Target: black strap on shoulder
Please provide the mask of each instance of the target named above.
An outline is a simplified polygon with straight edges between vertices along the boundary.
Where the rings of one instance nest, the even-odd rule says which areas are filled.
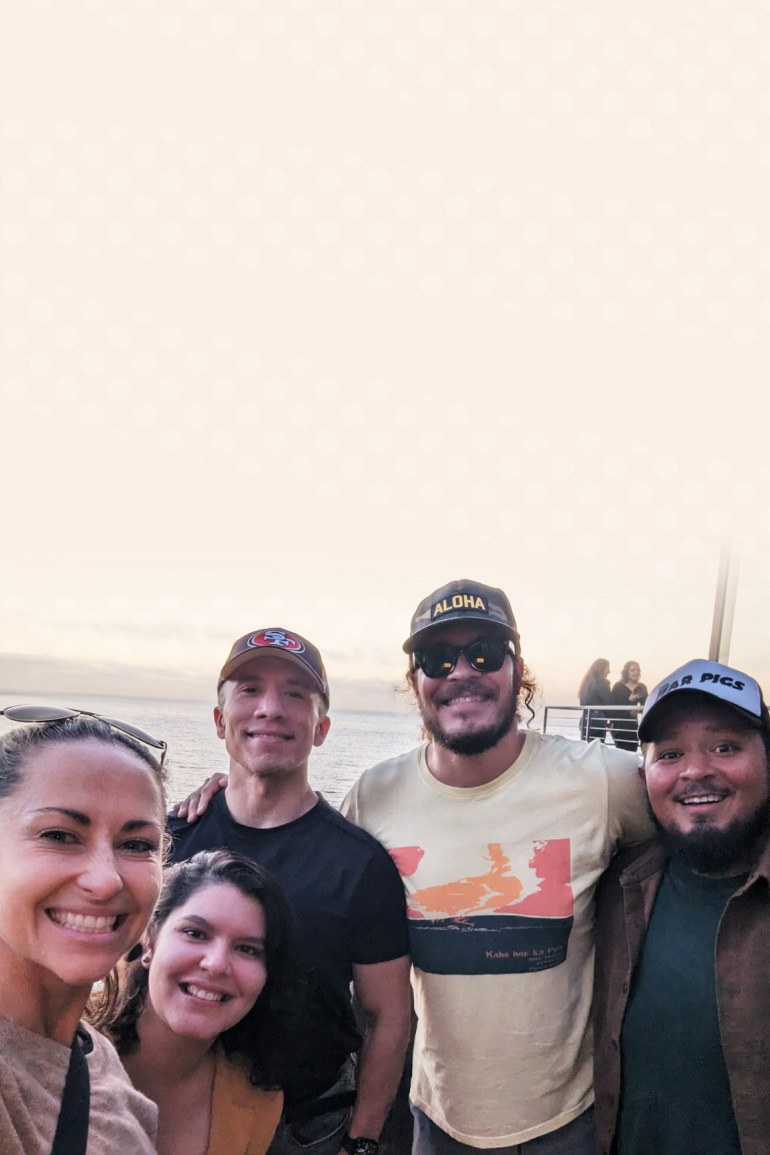
[[[86,1155],[89,1123],[90,1099],[90,1079],[86,1056],[93,1048],[93,1042],[84,1028],[78,1028],[71,1049],[70,1058],[51,1155]]]

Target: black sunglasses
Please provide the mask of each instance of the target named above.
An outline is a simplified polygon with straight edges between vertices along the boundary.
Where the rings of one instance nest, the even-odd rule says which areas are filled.
[[[421,668],[428,678],[443,678],[448,676],[455,668],[460,656],[464,654],[472,669],[482,673],[492,673],[501,669],[508,654],[516,654],[509,642],[504,640],[487,639],[460,646],[447,643],[435,643],[415,650],[413,654],[413,669]]]
[[[60,707],[40,705],[17,705],[0,710],[0,714],[15,722],[45,723],[65,720],[79,716],[87,716],[103,721],[113,728],[153,748],[161,751],[159,764],[163,765],[167,751],[167,743],[152,736],[140,728],[130,723],[119,721],[103,715],[85,710],[76,710]]]

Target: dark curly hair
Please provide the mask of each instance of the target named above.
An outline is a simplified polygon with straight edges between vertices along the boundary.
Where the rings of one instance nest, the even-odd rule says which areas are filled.
[[[639,663],[633,660],[629,660],[623,665],[620,678],[621,683],[626,684],[627,682],[629,672],[631,667],[635,666],[640,670]]]
[[[218,1041],[227,1057],[237,1057],[245,1064],[252,1084],[268,1090],[283,1086],[292,1034],[296,1029],[298,1004],[303,993],[297,939],[293,916],[286,897],[278,882],[261,866],[246,856],[223,849],[202,851],[166,870],[162,892],[147,931],[147,938],[151,944],[172,912],[185,904],[196,891],[212,885],[230,884],[244,895],[257,901],[264,911],[266,928],[265,959],[267,979],[263,989],[251,1010],[237,1023],[219,1036]],[[148,971],[139,959],[140,948],[135,948],[122,966],[117,997],[104,991],[101,1002],[91,1004],[87,1018],[111,1038],[120,1055],[130,1054],[140,1046],[137,1024],[146,1002],[148,989]]]

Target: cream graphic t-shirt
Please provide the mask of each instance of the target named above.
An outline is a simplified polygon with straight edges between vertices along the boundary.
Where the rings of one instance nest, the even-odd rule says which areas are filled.
[[[403,878],[407,896],[417,1022],[411,1100],[441,1128],[461,1142],[481,1148],[520,1144],[568,1123],[592,1103],[592,1058],[589,1019],[593,970],[592,920],[594,887],[617,846],[649,837],[650,831],[636,756],[596,742],[589,744],[527,732],[522,753],[505,773],[487,785],[467,789],[447,786],[434,779],[425,762],[426,745],[367,770],[342,804],[345,815],[374,835],[389,850]]]

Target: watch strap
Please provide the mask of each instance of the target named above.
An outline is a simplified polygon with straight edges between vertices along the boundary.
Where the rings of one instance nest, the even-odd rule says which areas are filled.
[[[379,1142],[372,1138],[361,1136],[352,1137],[347,1133],[341,1140],[341,1147],[350,1155],[377,1155],[379,1148]]]

